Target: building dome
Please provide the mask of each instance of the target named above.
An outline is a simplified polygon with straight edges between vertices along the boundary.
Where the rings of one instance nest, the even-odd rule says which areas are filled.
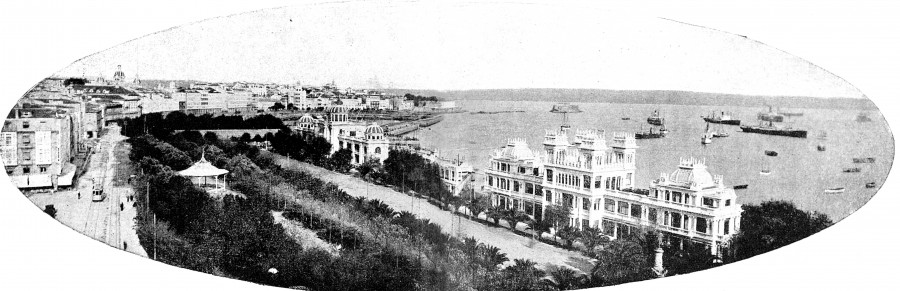
[[[715,186],[716,182],[712,175],[708,171],[706,166],[703,162],[692,159],[688,159],[686,160],[682,160],[678,168],[669,176],[669,180],[673,183],[681,184],[686,187],[696,187],[705,188]]]
[[[315,119],[311,116],[307,114],[305,115],[304,115],[299,119],[299,123],[314,123],[315,121]]]
[[[524,139],[510,139],[508,143],[505,147],[501,149],[500,156],[510,159],[519,160],[530,159],[534,158],[533,152],[528,148],[527,144]]]
[[[333,105],[326,108],[326,112],[331,113],[346,113],[348,112],[348,108],[344,106],[340,105]]]
[[[369,135],[372,134],[384,134],[384,129],[380,126],[376,124],[378,123],[374,123],[365,128],[365,134]]]

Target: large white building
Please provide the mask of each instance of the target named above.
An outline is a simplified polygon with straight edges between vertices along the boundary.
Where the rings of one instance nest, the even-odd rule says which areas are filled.
[[[316,118],[310,115],[304,115],[298,121],[297,125],[294,129],[299,131],[322,136],[332,145],[331,150],[332,154],[337,151],[345,148],[350,150],[353,156],[350,162],[354,165],[362,164],[367,159],[376,159],[382,162],[388,157],[391,142],[385,135],[383,128],[375,123],[369,124],[350,121],[347,107],[338,105],[327,107],[324,117]]]
[[[670,174],[663,174],[646,189],[635,189],[635,159],[637,146],[633,134],[613,133],[608,143],[604,133],[591,130],[579,130],[572,133],[565,129],[558,131],[548,131],[543,139],[543,152],[531,151],[522,139],[513,140],[492,155],[490,169],[486,170],[487,190],[491,195],[494,206],[519,209],[536,219],[541,219],[547,206],[551,204],[562,205],[571,209],[570,224],[576,228],[599,227],[608,235],[617,238],[641,228],[654,228],[673,238],[703,243],[711,246],[711,252],[717,255],[719,246],[738,230],[741,211],[733,189],[725,186],[723,176],[710,174],[704,162],[693,159],[683,159],[676,170]]]

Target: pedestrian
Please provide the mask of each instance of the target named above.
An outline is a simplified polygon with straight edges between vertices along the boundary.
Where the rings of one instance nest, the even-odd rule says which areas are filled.
[[[120,211],[124,211],[124,204],[122,203],[120,203]]]
[[[124,246],[123,249],[127,250],[127,245],[128,247],[127,242],[123,242]]]
[[[77,191],[78,200],[79,199],[81,198],[81,194],[80,191]]]

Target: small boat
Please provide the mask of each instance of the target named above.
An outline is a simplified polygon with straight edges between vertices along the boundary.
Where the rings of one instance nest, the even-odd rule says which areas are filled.
[[[865,187],[868,188],[874,188],[876,187],[876,183],[874,182],[868,182],[870,183],[866,183]]]
[[[868,158],[853,158],[853,163],[873,163],[875,162],[875,158],[870,157]]]
[[[709,124],[708,122],[707,125],[706,131],[703,135],[701,139],[701,144],[710,144],[712,141],[713,133],[710,131]]]
[[[737,190],[740,189],[746,189],[748,188],[748,184],[741,184],[743,185],[739,185],[733,186],[733,189]]]
[[[859,122],[868,122],[872,121],[872,119],[868,117],[865,113],[861,113],[856,117],[856,121]]]
[[[823,131],[822,130],[818,136],[818,139],[823,140],[825,140],[827,137],[827,132]]]
[[[817,148],[818,151],[825,151],[826,149],[827,148],[823,145],[818,145]]]
[[[839,194],[844,192],[846,188],[842,187],[836,187],[838,188],[833,188],[827,189],[823,192],[826,194]]]
[[[847,168],[843,169],[843,172],[848,173],[857,173],[861,172],[861,168],[856,167],[854,168]]]
[[[720,125],[714,133],[713,131],[712,136],[713,138],[728,137],[729,135],[728,133],[724,131],[724,130]]]
[[[630,117],[622,117],[621,120],[630,120]]]
[[[765,153],[765,155],[770,156],[778,156],[778,153],[775,151],[770,150],[766,150]]]
[[[764,169],[760,171],[760,175],[762,175],[766,176],[772,173],[771,172],[771,171],[767,169]]]

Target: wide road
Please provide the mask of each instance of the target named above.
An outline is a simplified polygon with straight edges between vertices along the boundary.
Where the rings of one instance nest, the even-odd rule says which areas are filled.
[[[126,198],[134,193],[130,185],[126,183],[128,174],[127,145],[117,126],[110,126],[92,150],[87,171],[79,178],[76,188],[62,190],[51,193],[30,194],[28,198],[42,209],[51,203],[57,210],[56,219],[65,225],[87,236],[117,248],[146,257],[146,253],[139,243],[135,229],[136,210]],[[102,201],[92,202],[91,191],[94,180],[100,181],[106,195]]]
[[[525,237],[515,234],[504,228],[489,226],[454,215],[435,206],[430,204],[425,200],[400,193],[390,188],[372,184],[355,177],[327,170],[310,164],[304,163],[281,156],[277,156],[279,165],[289,169],[302,169],[324,180],[335,184],[352,196],[381,200],[396,211],[408,211],[420,218],[428,219],[441,227],[447,233],[457,237],[473,237],[481,242],[495,246],[501,249],[511,261],[515,259],[529,259],[544,267],[555,265],[567,266],[588,273],[593,265],[588,258],[579,253],[566,250]]]

